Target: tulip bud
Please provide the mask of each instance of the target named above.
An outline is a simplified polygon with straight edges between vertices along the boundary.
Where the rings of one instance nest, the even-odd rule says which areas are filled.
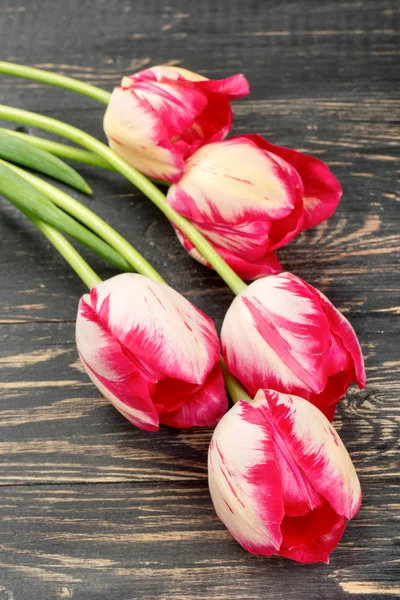
[[[337,545],[343,534],[347,519],[351,519],[359,510],[361,503],[361,491],[359,481],[350,457],[336,431],[320,411],[304,399],[269,390],[260,390],[252,402],[240,401],[223,416],[215,430],[209,447],[209,487],[216,513],[235,539],[249,552],[268,556],[276,554],[304,563],[329,562],[329,554]]]
[[[150,431],[157,431],[160,423],[176,427],[207,426],[215,425],[227,409],[227,399],[219,363],[220,350],[218,338],[213,321],[170,287],[137,274],[124,273],[94,286],[89,293],[83,296],[79,304],[76,328],[76,338],[79,355],[90,378],[104,396],[130,421],[138,427]]]
[[[187,160],[183,177],[168,190],[167,201],[176,210],[192,222],[213,245],[217,251],[238,275],[245,279],[252,279],[268,274],[280,272],[282,268],[273,251],[289,242],[300,231],[303,221],[303,184],[296,170],[286,161],[262,148],[246,137],[237,137],[204,146]],[[201,256],[190,241],[177,230],[179,239],[194,258],[204,263]]]
[[[230,100],[249,94],[248,82],[243,75],[236,75],[223,80],[212,81],[200,75],[181,68],[163,65],[150,68],[122,79],[121,85],[114,89],[104,119],[104,129],[112,149],[129,163],[147,176],[172,182],[178,181],[184,170],[184,160],[204,144],[223,139],[230,131],[232,120]]]
[[[326,165],[316,158],[285,148],[271,144],[258,135],[250,135],[231,138],[225,141],[203,146],[187,160],[183,177],[169,189],[167,196],[168,203],[197,227],[238,275],[245,279],[254,279],[267,274],[277,273],[282,270],[274,251],[291,241],[302,229],[318,224],[333,213],[341,197],[341,187]],[[204,264],[204,259],[189,240],[178,229],[177,233],[181,242],[194,258]]]
[[[229,370],[253,397],[259,388],[273,389],[285,393],[293,393],[313,403],[332,421],[337,403],[346,391],[352,381],[361,388],[365,386],[365,373],[362,354],[355,332],[347,320],[329,301],[323,294],[295,275],[286,272],[261,279],[250,284],[233,302],[226,314],[221,331],[222,353]]]

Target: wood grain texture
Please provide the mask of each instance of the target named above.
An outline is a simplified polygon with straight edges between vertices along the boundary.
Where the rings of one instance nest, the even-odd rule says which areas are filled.
[[[252,96],[234,105],[235,133],[258,132],[276,143],[301,149],[325,160],[343,184],[344,196],[336,213],[327,223],[302,234],[278,254],[284,266],[320,288],[349,317],[359,336],[366,359],[368,386],[362,393],[352,388],[340,405],[335,422],[358,470],[364,493],[363,509],[349,526],[329,565],[302,566],[283,560],[248,556],[216,519],[206,486],[206,451],[212,430],[177,431],[163,427],[156,435],[134,429],[101,398],[79,366],[74,341],[74,319],[82,285],[28,222],[0,197],[0,600],[168,600],[392,600],[400,594],[395,538],[398,509],[398,429],[400,306],[399,279],[399,152],[398,43],[400,10],[394,0],[209,1],[103,0],[87,3],[76,0],[0,0],[0,36],[3,59],[56,70],[110,89],[123,74],[162,62],[181,65],[214,78],[241,71],[251,80]],[[214,273],[191,261],[177,241],[171,227],[152,205],[117,175],[84,167],[79,170],[95,190],[93,199],[79,197],[126,235],[178,290],[215,319],[219,327],[233,296]],[[102,138],[103,107],[88,99],[35,83],[0,76],[0,101],[65,120]],[[90,262],[103,278],[112,275],[113,271],[90,256]]]

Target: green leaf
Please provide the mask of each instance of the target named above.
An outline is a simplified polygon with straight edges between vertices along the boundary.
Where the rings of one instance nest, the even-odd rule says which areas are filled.
[[[86,194],[90,194],[92,191],[86,182],[77,171],[52,154],[42,149],[36,147],[13,135],[1,129],[0,134],[0,157],[13,163],[19,164],[52,177]]]
[[[4,161],[0,161],[0,193],[27,216],[35,216],[66,233],[121,271],[132,271],[132,267],[119,253],[96,235],[56,206],[44,195],[19,175],[12,171]]]
[[[7,129],[0,128],[0,132],[5,131],[7,134],[48,152],[53,155],[63,158],[106,169],[115,171],[115,169],[101,157],[96,154],[74,146],[64,144],[50,140],[46,138],[36,136]]]

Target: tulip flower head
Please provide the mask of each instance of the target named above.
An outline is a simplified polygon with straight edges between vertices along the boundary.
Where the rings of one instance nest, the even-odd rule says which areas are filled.
[[[362,354],[356,334],[350,324],[323,294],[295,275],[285,272],[258,280],[250,284],[233,302],[226,314],[221,331],[222,353],[229,370],[240,382],[252,397],[261,387],[301,396],[315,405],[332,421],[337,403],[353,381],[361,388],[365,386],[365,372]]]
[[[141,275],[125,273],[100,283],[91,289],[90,293],[83,296],[79,304],[76,328],[76,338],[79,355],[89,376],[100,391],[121,413],[137,427],[156,432],[160,423],[176,427],[213,426],[227,410],[227,399],[219,363],[220,348],[214,322],[177,292],[165,284],[153,281]]]
[[[249,552],[268,556],[276,554],[304,563],[329,562],[329,554],[338,544],[343,534],[347,519],[353,518],[361,506],[361,490],[358,478],[351,460],[335,429],[318,409],[302,398],[268,390],[260,390],[252,402],[240,401],[224,415],[216,427],[209,447],[209,487],[216,513],[235,539]]]
[[[289,149],[272,145],[257,134],[232,138],[202,147],[187,160],[183,177],[169,189],[167,196],[168,204],[192,222],[214,246],[219,253],[239,276],[245,279],[254,279],[267,274],[279,273],[282,269],[274,251],[290,242],[303,228],[318,224],[333,213],[340,199],[341,187],[326,165],[317,159]],[[190,241],[181,232],[177,231],[180,241],[195,259],[204,263],[204,259]]]
[[[236,75],[223,80],[210,80],[200,75],[178,67],[163,65],[150,68],[122,79],[121,85],[114,89],[104,119],[104,129],[112,149],[133,166],[146,175],[171,182],[177,181],[184,172],[184,160],[204,144],[223,139],[229,133],[232,122],[232,113],[229,101],[249,94],[249,84],[242,74]]]

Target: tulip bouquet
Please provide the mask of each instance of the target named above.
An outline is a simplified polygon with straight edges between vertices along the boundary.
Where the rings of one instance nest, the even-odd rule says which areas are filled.
[[[91,380],[116,409],[137,427],[156,432],[161,424],[175,427],[216,426],[209,448],[209,486],[216,513],[235,539],[249,552],[268,556],[276,554],[301,562],[326,562],[343,534],[347,520],[356,515],[361,503],[360,485],[350,457],[331,423],[336,406],[352,382],[365,386],[364,360],[353,328],[323,294],[298,277],[283,270],[274,252],[290,241],[302,230],[319,224],[333,213],[341,197],[341,186],[325,164],[314,157],[270,143],[256,134],[226,138],[232,126],[231,100],[247,95],[250,86],[241,74],[217,82],[178,67],[158,66],[124,78],[113,94],[71,78],[23,66],[0,62],[0,72],[40,81],[82,93],[108,105],[103,122],[109,147],[84,132],[58,120],[6,106],[0,106],[0,117],[58,134],[78,144],[81,148],[7,130],[0,131],[0,193],[25,213],[54,245],[90,289],[79,302],[76,330],[77,351]],[[79,174],[60,159],[68,159],[118,171],[140,190],[169,218],[182,244],[195,259],[216,270],[236,296],[224,319],[220,342],[213,321],[172,288],[131,244],[88,208],[58,188],[20,168],[34,169],[87,193],[91,191]],[[60,231],[81,242],[124,273],[102,282]],[[229,410],[226,387],[234,404]],[[164,196],[159,185],[169,188]],[[256,280],[246,286],[242,279]]]

